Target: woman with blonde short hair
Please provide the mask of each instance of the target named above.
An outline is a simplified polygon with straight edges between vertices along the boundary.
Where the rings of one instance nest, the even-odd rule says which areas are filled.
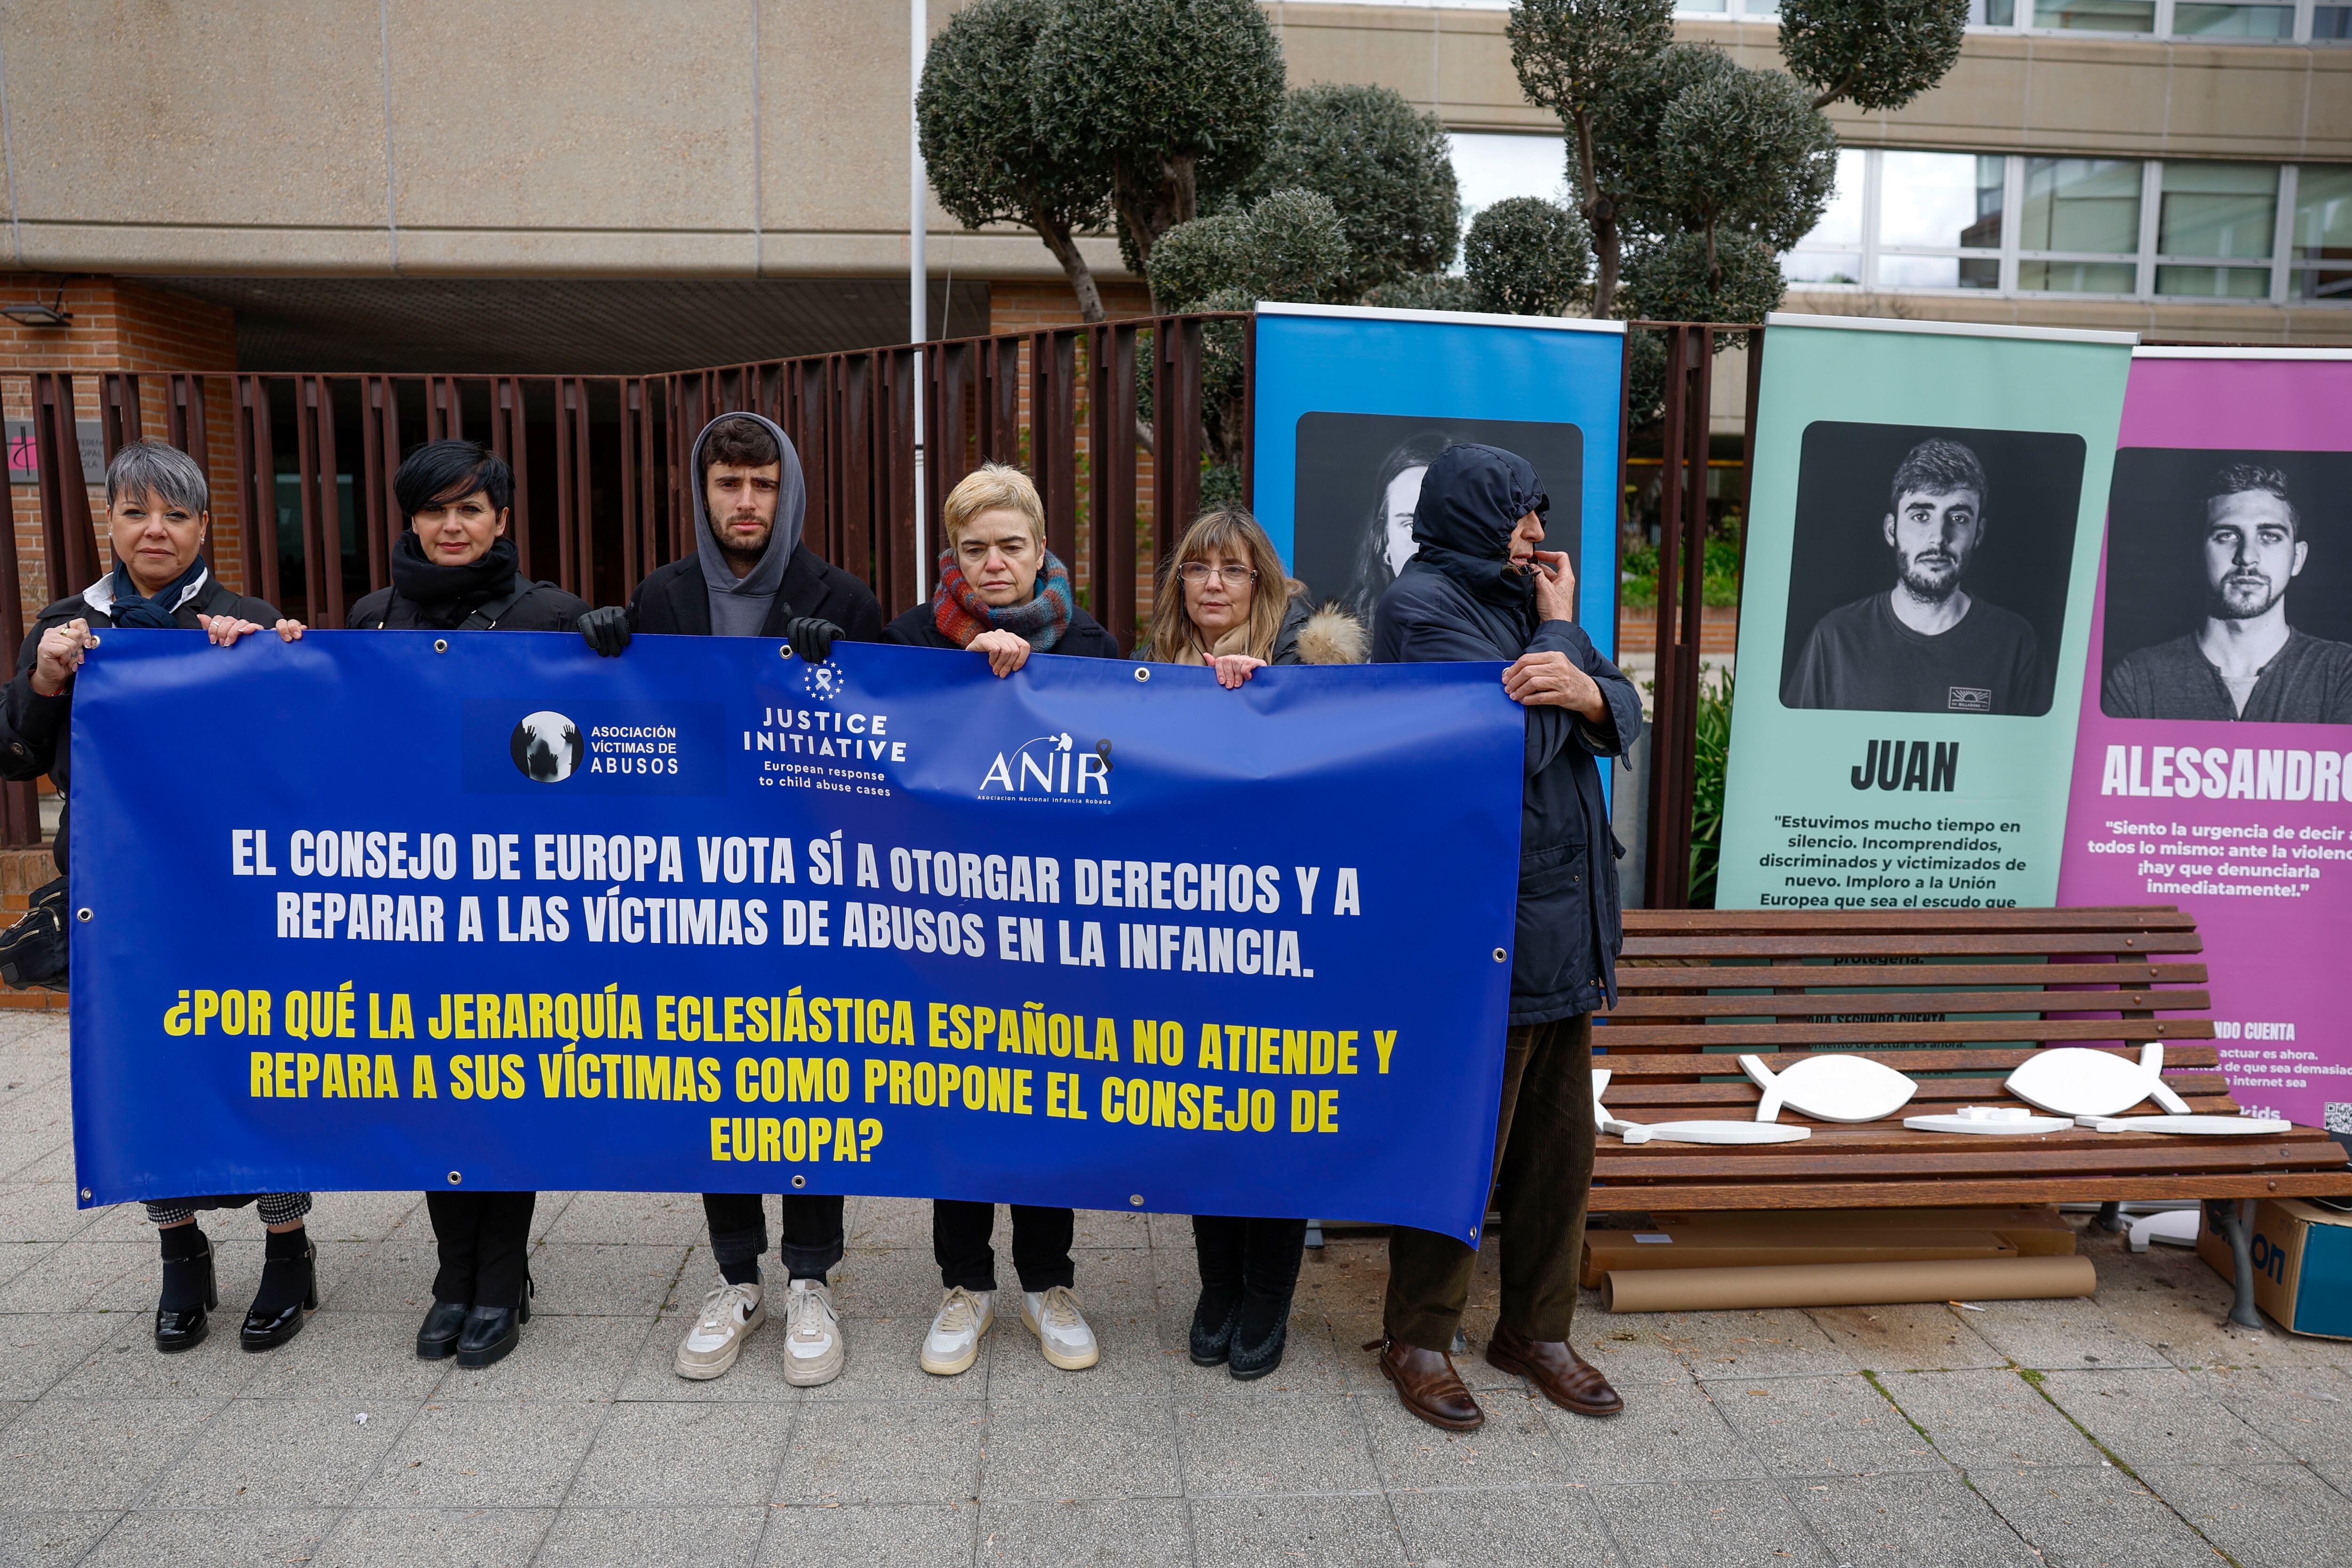
[[[939,560],[939,584],[931,599],[898,616],[884,631],[885,643],[983,652],[999,678],[1019,669],[1032,652],[1118,658],[1121,652],[1109,634],[1076,603],[1067,569],[1045,547],[1044,508],[1029,475],[1011,466],[984,463],[955,486],[941,509],[947,544]]]
[[[1076,605],[1067,571],[1045,545],[1044,507],[1029,477],[1017,468],[990,463],[969,474],[952,490],[941,510],[947,545],[939,561],[940,584],[932,598],[890,622],[882,641],[909,646],[983,653],[998,679],[1009,677],[1036,653],[1118,658],[1120,650],[1108,633]],[[933,1200],[934,1256],[942,1275],[943,1297],[918,1352],[922,1370],[943,1377],[960,1374],[976,1363],[980,1342],[994,1322],[997,1279],[992,1235],[996,1205],[982,1201]],[[1011,1249],[1022,1293],[1020,1317],[1052,1366],[1076,1371],[1097,1364],[1100,1349],[1075,1289],[1074,1213],[1070,1208],[1012,1205]]]
[[[1210,666],[1222,687],[1238,689],[1264,665],[1362,663],[1369,641],[1362,625],[1336,605],[1311,609],[1302,585],[1289,579],[1269,538],[1253,516],[1239,509],[1219,509],[1195,521],[1165,561],[1154,604],[1152,657],[1162,663]],[[1227,1365],[1232,1377],[1245,1381],[1265,1376],[1281,1363],[1307,1226],[1306,1219],[1199,1215],[1192,1218],[1201,1289],[1190,1333],[1190,1354],[1197,1366]]]

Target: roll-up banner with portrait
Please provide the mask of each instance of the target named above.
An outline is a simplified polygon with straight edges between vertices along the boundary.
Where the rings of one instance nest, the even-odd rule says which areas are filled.
[[[2099,541],[2133,334],[1775,314],[1765,340],[1718,889],[1722,908],[1949,909],[2049,904],[2055,899]]]
[[[2143,348],[2133,362],[2094,616],[2059,901],[2070,904],[2173,903],[2196,916],[2207,948],[2217,1041],[2233,1095],[2249,1111],[2352,1132],[2352,1034],[2344,1026],[2343,940],[2352,918],[2352,350]]]
[[[1256,312],[1254,509],[1286,562],[1318,600],[1338,600],[1370,627],[1380,596],[1415,551],[1411,521],[1423,471],[1445,447],[1467,441],[1510,449],[1533,465],[1550,500],[1546,545],[1578,563],[1580,622],[1601,654],[1614,658],[1617,558],[1615,516],[1624,342],[1622,322],[1467,313],[1260,303]]]

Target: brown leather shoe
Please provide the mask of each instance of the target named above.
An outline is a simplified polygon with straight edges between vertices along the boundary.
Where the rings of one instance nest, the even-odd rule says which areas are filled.
[[[1589,1416],[1611,1416],[1622,1411],[1622,1401],[1603,1375],[1582,1359],[1567,1342],[1534,1342],[1498,1324],[1487,1346],[1486,1358],[1495,1367],[1528,1378],[1553,1405]]]
[[[1451,1431],[1472,1431],[1483,1426],[1486,1416],[1458,1375],[1448,1354],[1408,1344],[1391,1337],[1382,1342],[1379,1361],[1381,1371],[1396,1387],[1405,1409],[1433,1426]]]

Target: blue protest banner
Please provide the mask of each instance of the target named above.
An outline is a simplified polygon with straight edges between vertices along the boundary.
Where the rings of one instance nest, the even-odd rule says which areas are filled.
[[[1040,656],[1005,681],[971,655],[849,644],[814,668],[761,640],[641,637],[616,661],[553,634],[325,634],[211,650],[194,632],[107,633],[79,675],[73,712],[74,1093],[78,1178],[86,1205],[192,1194],[398,1188],[823,1191],[1222,1214],[1341,1214],[1474,1236],[1487,1194],[1513,935],[1524,726],[1489,665],[1265,668],[1235,693],[1201,669]]]

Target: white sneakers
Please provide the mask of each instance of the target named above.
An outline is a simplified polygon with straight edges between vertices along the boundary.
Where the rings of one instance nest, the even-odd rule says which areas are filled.
[[[747,1338],[767,1320],[761,1285],[755,1283],[746,1284],[726,1283],[706,1294],[701,1313],[677,1352],[675,1369],[679,1376],[697,1381],[719,1378],[733,1366]]]
[[[786,1381],[795,1386],[814,1386],[829,1383],[841,1373],[845,1358],[844,1345],[828,1288],[823,1282],[794,1279],[790,1284],[785,1309],[787,1341]]]
[[[993,1291],[975,1293],[960,1287],[948,1289],[922,1343],[919,1361],[924,1372],[941,1376],[957,1375],[968,1370],[976,1360],[980,1341],[993,1322]]]
[[[922,1344],[919,1360],[924,1372],[944,1376],[960,1374],[974,1364],[982,1338],[993,1322],[993,1292],[973,1292],[960,1287],[948,1289]],[[1095,1365],[1099,1358],[1099,1344],[1085,1318],[1076,1291],[1057,1285],[1041,1293],[1024,1293],[1021,1312],[1022,1322],[1038,1340],[1044,1357],[1051,1365],[1066,1370],[1081,1370]]]
[[[1097,1341],[1085,1317],[1074,1289],[1056,1285],[1041,1293],[1024,1293],[1021,1321],[1038,1339],[1045,1359],[1052,1365],[1066,1370],[1082,1370],[1095,1365],[1100,1357]]]

